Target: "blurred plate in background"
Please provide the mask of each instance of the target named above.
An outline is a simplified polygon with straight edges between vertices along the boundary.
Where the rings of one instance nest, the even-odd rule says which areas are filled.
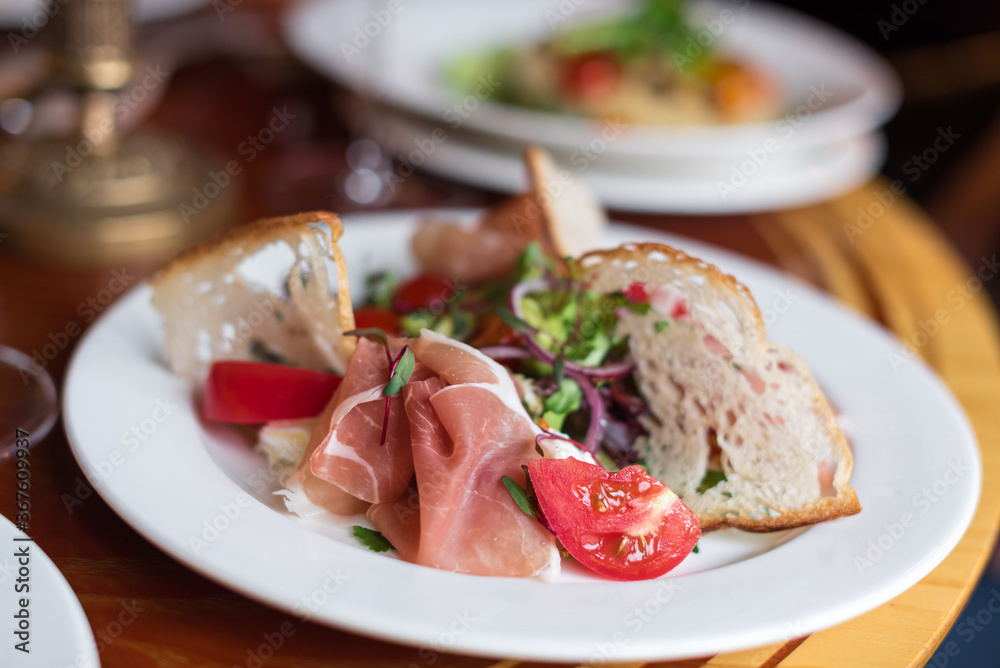
[[[285,25],[290,46],[316,69],[349,88],[444,124],[445,129],[474,130],[521,142],[573,149],[586,145],[604,129],[601,121],[490,102],[476,103],[473,112],[458,114],[451,110],[470,96],[448,86],[443,75],[446,64],[461,55],[543,40],[550,34],[552,17],[567,15],[566,4],[553,0],[508,0],[502,3],[476,3],[474,12],[464,0],[442,0],[404,5],[397,15],[381,9],[381,3],[314,0],[292,10]],[[632,126],[607,145],[606,153],[645,156],[735,156],[757,148],[771,138],[785,152],[836,143],[870,133],[891,116],[899,104],[900,90],[895,75],[879,56],[852,37],[795,11],[761,3],[707,2],[695,5],[692,23],[699,26],[728,10],[735,16],[717,38],[719,50],[756,65],[776,79],[781,89],[786,117],[768,122],[680,127]],[[633,3],[606,0],[595,4],[599,12],[589,11],[589,3],[570,13],[557,27],[594,18],[595,14],[627,11]]]
[[[658,162],[549,146],[555,158],[575,177],[583,178],[605,207],[625,211],[712,214],[743,213],[808,205],[862,185],[877,172],[886,154],[883,134],[876,132],[812,149],[771,156],[760,163],[748,155],[693,158],[666,158]],[[408,164],[447,178],[498,191],[514,193],[523,191],[526,185],[521,144],[478,133],[456,131],[439,144],[430,139],[438,126],[427,119],[384,108],[368,108],[354,119],[398,161],[397,174],[406,174]]]

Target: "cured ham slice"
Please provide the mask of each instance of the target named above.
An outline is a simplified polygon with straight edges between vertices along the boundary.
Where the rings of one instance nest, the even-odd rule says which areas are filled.
[[[303,457],[297,468],[285,482],[285,487],[280,493],[284,497],[287,508],[292,512],[304,517],[320,514],[323,510],[339,515],[352,515],[363,512],[368,508],[369,504],[349,494],[339,487],[314,475],[310,468],[310,458],[318,446],[323,442],[334,411],[339,403],[340,390],[339,388],[317,420],[317,426],[313,431]]]
[[[415,563],[442,569],[472,574],[500,576],[554,576],[559,571],[559,556],[553,535],[518,508],[501,482],[504,475],[523,482],[522,465],[539,458],[535,450],[535,435],[539,432],[521,405],[512,379],[504,368],[468,346],[424,330],[420,339],[411,343],[418,360],[432,369],[440,377],[408,383],[403,392],[409,422],[414,465],[420,501],[420,540]]]
[[[386,538],[391,543],[402,558],[408,561],[416,562],[421,530],[418,493],[415,484],[411,484],[401,497],[393,501],[373,505],[368,509],[367,518]]]
[[[353,497],[372,503],[392,502],[403,494],[413,475],[413,464],[410,448],[409,427],[404,407],[398,397],[391,402],[385,445],[380,444],[385,407],[382,391],[389,377],[389,363],[382,345],[362,338],[351,360],[339,389],[339,400],[328,421],[321,421],[316,430],[328,429],[325,437],[309,458],[310,471],[317,478],[333,484]],[[430,375],[427,367],[417,363],[410,378],[419,380]],[[395,357],[406,341],[396,339],[389,347]]]

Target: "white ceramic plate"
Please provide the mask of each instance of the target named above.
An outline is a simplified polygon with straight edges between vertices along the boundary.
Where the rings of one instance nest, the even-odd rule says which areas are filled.
[[[563,167],[584,179],[603,205],[616,210],[702,214],[744,213],[808,205],[831,198],[864,184],[876,174],[885,156],[885,140],[879,132],[809,149],[772,155],[759,165],[746,156],[693,159],[666,157],[655,162],[612,154],[590,154],[577,150],[553,149],[553,154]],[[460,131],[451,133],[443,143],[432,142],[435,125],[421,118],[384,109],[368,111],[366,122],[371,123],[371,136],[378,138],[391,154],[432,173],[485,188],[509,192],[522,192],[527,185],[521,146],[514,143]]]
[[[4,547],[0,559],[0,587],[3,591],[1,615],[8,626],[0,652],[0,665],[28,668],[51,668],[56,667],[99,668],[97,647],[89,622],[77,597],[59,570],[42,550],[4,516],[0,516],[0,539]],[[29,598],[29,653],[25,654],[14,647],[24,639],[12,635],[20,621],[12,618],[20,609],[19,600],[23,597]],[[17,582],[25,577],[20,571],[22,558],[14,555],[25,546],[28,551],[27,582]],[[15,587],[26,585],[30,587],[29,591],[16,592]]]
[[[754,292],[774,339],[794,346],[812,366],[819,381],[841,412],[856,453],[852,482],[865,509],[859,515],[792,532],[756,536],[727,530],[704,537],[698,553],[661,580],[627,583],[598,579],[569,566],[556,583],[454,574],[417,566],[363,548],[349,534],[350,520],[320,524],[293,520],[269,493],[266,468],[235,429],[201,424],[192,399],[194,388],[169,373],[159,360],[163,334],[146,284],[128,293],[93,325],[76,350],[65,384],[64,419],[72,449],[92,484],[118,514],[160,548],[197,571],[245,595],[297,615],[359,633],[437,651],[555,661],[620,661],[674,659],[748,648],[796,637],[842,622],[886,602],[921,579],[955,547],[972,516],[980,493],[981,471],[977,443],[957,402],[932,372],[916,359],[892,363],[903,348],[889,334],[806,286],[778,272],[713,247],[635,227],[616,225],[606,235],[607,244],[649,239],[668,242],[714,262],[743,280]],[[419,214],[402,212],[348,217],[342,245],[355,287],[369,270],[388,267],[404,272],[414,268],[406,244]],[[918,496],[930,489],[934,502]]]
[[[627,0],[575,3],[558,0],[507,0],[501,3],[476,3],[474,8],[464,0],[435,0],[419,3],[403,3],[397,14],[390,13],[383,2],[345,2],[341,0],[312,0],[292,10],[286,22],[286,38],[295,51],[319,71],[349,87],[443,124],[445,130],[459,126],[515,140],[573,149],[585,146],[602,130],[600,123],[572,116],[478,101],[447,86],[441,73],[446,63],[462,54],[543,39],[556,26],[610,12],[621,12],[631,5]],[[741,155],[771,139],[787,151],[837,142],[871,132],[892,115],[899,103],[900,89],[895,75],[878,55],[848,35],[795,11],[761,2],[737,4],[715,1],[697,4],[696,26],[718,20],[726,8],[735,15],[716,40],[721,49],[755,63],[773,75],[782,87],[784,108],[791,117],[767,122],[678,128],[635,125],[607,146],[609,152],[646,156]],[[455,103],[465,104],[469,112],[454,112]]]

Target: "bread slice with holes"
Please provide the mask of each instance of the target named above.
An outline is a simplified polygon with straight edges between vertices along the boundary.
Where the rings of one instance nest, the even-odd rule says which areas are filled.
[[[341,335],[355,327],[345,260],[337,244],[344,228],[334,213],[312,212],[285,217],[266,219],[234,229],[215,241],[189,249],[165,265],[152,279],[153,304],[162,317],[165,333],[164,360],[178,376],[201,379],[213,361],[224,359],[279,360],[302,367],[343,373],[354,347],[354,338]]]
[[[759,532],[797,527],[860,512],[860,505],[849,481],[852,465],[851,452],[828,403],[803,360],[788,348],[767,340],[762,315],[747,288],[717,268],[665,245],[647,243],[588,253],[578,260],[584,282],[599,292],[626,290],[647,295],[652,306],[646,314],[622,313],[617,332],[629,335],[629,346],[636,363],[635,380],[651,411],[640,418],[650,434],[635,443],[651,474],[662,480],[697,514],[705,531],[729,526]]]

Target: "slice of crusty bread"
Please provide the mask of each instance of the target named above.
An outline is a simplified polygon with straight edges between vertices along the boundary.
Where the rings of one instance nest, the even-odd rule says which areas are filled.
[[[576,257],[598,246],[601,235],[607,223],[605,213],[595,196],[579,177],[564,169],[560,169],[549,153],[536,146],[531,146],[525,152],[525,159],[528,165],[531,182],[531,194],[542,210],[543,233],[559,257]]]
[[[567,170],[560,170],[549,154],[539,147],[529,147],[525,153],[530,185],[527,192],[512,196],[486,212],[476,227],[468,227],[442,221],[428,221],[417,230],[412,242],[414,252],[424,271],[452,277],[461,282],[477,283],[505,277],[514,265],[518,256],[530,242],[538,242],[547,255],[557,258],[575,256],[596,246],[606,224],[604,212],[587,187]]]
[[[638,282],[651,292],[653,308],[646,314],[622,313],[617,331],[628,335],[636,366],[635,379],[652,412],[642,419],[650,437],[635,444],[650,472],[670,486],[699,517],[704,531],[729,526],[754,531],[770,531],[800,526],[860,512],[856,495],[848,483],[852,465],[851,453],[827,402],[802,359],[784,346],[767,341],[761,313],[746,287],[714,267],[667,246],[648,243],[589,253],[579,260],[583,279],[592,289],[603,292],[625,289]],[[701,493],[697,491],[713,458],[719,463],[727,479]]]
[[[162,316],[165,333],[164,358],[177,375],[197,378],[203,376],[211,362],[220,359],[255,359],[264,350],[298,366],[342,373],[353,350],[354,338],[341,335],[354,327],[345,260],[336,243],[342,233],[342,224],[335,215],[325,212],[311,212],[286,217],[266,219],[234,229],[216,241],[187,250],[163,267],[152,279],[154,290],[152,302]]]

